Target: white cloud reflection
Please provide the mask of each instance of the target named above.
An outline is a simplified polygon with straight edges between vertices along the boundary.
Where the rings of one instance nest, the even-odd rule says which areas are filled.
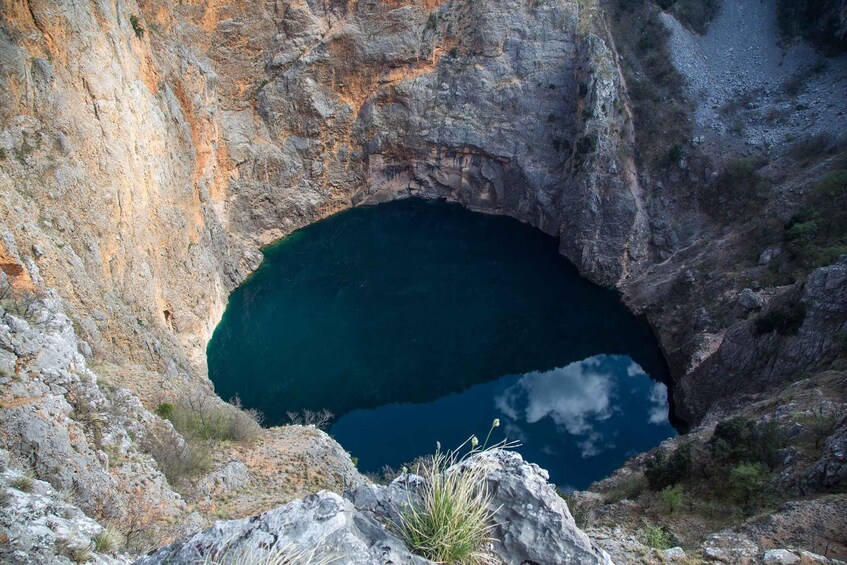
[[[593,457],[605,450],[614,447],[611,439],[604,434],[599,424],[611,417],[615,410],[615,381],[623,367],[614,363],[608,363],[609,357],[601,355],[548,371],[527,373],[495,399],[495,405],[504,417],[504,430],[510,438],[521,439],[525,435],[519,428],[520,423],[534,424],[545,418],[550,418],[557,426],[573,436],[577,436],[577,444],[583,458]],[[660,424],[667,420],[667,393],[664,384],[656,383],[650,389],[648,399],[649,423]],[[642,368],[634,362],[626,366],[626,374],[630,377],[648,377]]]
[[[652,385],[648,399],[650,403],[649,412],[649,423],[659,425],[667,422],[669,409],[668,404],[667,389],[665,385],[659,382],[656,382]]]
[[[591,457],[598,454],[605,447],[603,435],[595,429],[595,423],[608,419],[613,413],[612,397],[614,374],[609,368],[603,368],[599,356],[548,371],[527,373],[516,383],[495,399],[496,406],[509,420],[522,421],[533,424],[548,416],[558,426],[563,427],[569,434],[583,437],[578,443],[583,457]]]

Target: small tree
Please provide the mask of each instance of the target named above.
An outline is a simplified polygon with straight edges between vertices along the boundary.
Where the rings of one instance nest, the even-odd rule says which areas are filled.
[[[741,505],[745,512],[751,513],[768,499],[771,474],[768,468],[760,463],[741,463],[731,469],[729,476],[729,491],[732,498],[735,502]]]

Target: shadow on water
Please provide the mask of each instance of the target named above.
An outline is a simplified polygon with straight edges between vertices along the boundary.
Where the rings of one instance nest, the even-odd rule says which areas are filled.
[[[618,467],[629,454],[652,447],[675,432],[667,420],[666,365],[649,326],[622,306],[615,292],[588,283],[558,252],[556,240],[510,218],[477,214],[445,202],[407,200],[347,211],[307,227],[265,249],[265,261],[251,278],[232,293],[225,313],[207,348],[210,377],[223,399],[238,395],[245,406],[262,410],[269,425],[287,423],[286,411],[328,408],[338,417],[330,431],[359,460],[361,469],[372,472],[387,464],[395,466],[432,450],[437,439],[445,446],[456,445],[473,433],[484,433],[495,416],[504,423],[498,430],[523,441],[522,454],[548,469],[556,483],[581,488]]]

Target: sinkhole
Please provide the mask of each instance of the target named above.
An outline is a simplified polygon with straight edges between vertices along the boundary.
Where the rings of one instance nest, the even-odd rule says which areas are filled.
[[[473,433],[483,438],[495,417],[501,420],[490,441],[519,440],[521,455],[549,471],[551,480],[563,488],[583,488],[609,474],[633,454],[650,449],[676,432],[668,420],[667,367],[648,324],[625,309],[616,292],[588,283],[558,251],[556,240],[511,218],[475,213],[447,202],[410,199],[348,210],[302,229],[265,248],[265,261],[229,298],[227,308],[207,347],[209,374],[219,395],[226,400],[238,396],[244,406],[264,412],[266,426],[288,423],[288,413],[326,409],[335,414],[328,432],[355,458],[361,471],[378,473],[386,466],[395,468],[442,447],[458,446]]]

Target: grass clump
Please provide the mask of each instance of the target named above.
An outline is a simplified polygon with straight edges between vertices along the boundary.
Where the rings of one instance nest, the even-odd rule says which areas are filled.
[[[93,543],[94,551],[100,553],[115,553],[121,547],[123,540],[119,531],[109,526],[104,529],[93,538]]]
[[[235,548],[227,547],[220,551],[206,556],[203,565],[327,565],[339,559],[332,555],[320,558],[316,556],[318,547],[311,549],[304,549],[289,541],[270,548],[244,546]]]
[[[22,492],[31,493],[34,489],[34,479],[33,474],[29,473],[15,478],[10,481],[10,486]]]
[[[419,466],[417,472],[425,478],[420,503],[412,503],[402,512],[398,528],[400,535],[414,553],[436,562],[463,565],[475,565],[489,562],[491,558],[484,546],[492,540],[489,536],[493,514],[491,507],[492,496],[488,489],[486,480],[487,470],[485,464],[465,465],[469,458],[494,448],[508,448],[516,445],[502,442],[490,448],[486,447],[493,428],[499,426],[499,420],[495,420],[482,447],[478,449],[478,441],[474,435],[455,450],[442,452],[440,446],[425,466]],[[461,451],[468,443],[472,447],[464,456],[460,456]]]

